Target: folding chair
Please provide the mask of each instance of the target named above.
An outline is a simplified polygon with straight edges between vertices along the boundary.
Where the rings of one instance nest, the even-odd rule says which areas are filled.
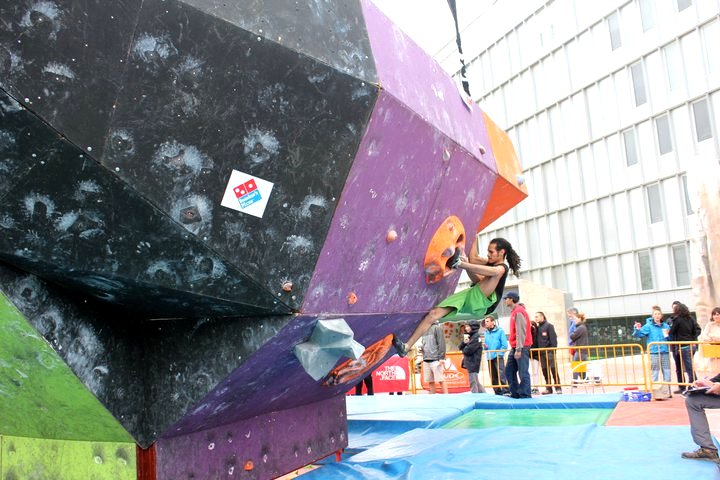
[[[585,379],[573,379],[573,387],[584,387],[586,394],[588,388],[592,388],[592,394],[598,385],[602,390],[603,394],[605,392],[603,380],[604,374],[604,369],[602,361],[582,361],[572,362],[571,367],[573,373],[585,373]]]

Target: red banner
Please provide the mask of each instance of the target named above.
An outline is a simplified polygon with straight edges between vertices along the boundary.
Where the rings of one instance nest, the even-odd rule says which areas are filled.
[[[397,355],[393,355],[373,372],[373,384],[375,392],[407,392],[410,388],[410,375],[409,362],[407,358],[401,358]]]
[[[466,370],[461,367],[463,356],[462,352],[455,352],[453,353],[447,353],[446,358],[443,362],[445,381],[449,392],[454,393],[458,393],[468,391],[470,390],[469,379]],[[421,376],[421,384],[423,389],[429,390],[429,385],[425,382],[422,373]],[[422,368],[425,368],[424,361]],[[437,385],[435,389],[439,389]]]
[[[372,372],[373,387],[374,393],[406,392],[410,390],[410,375],[409,360],[406,358],[401,358],[397,355],[393,355],[385,362],[378,367]],[[361,382],[363,395],[367,393],[365,385]],[[355,389],[354,387],[346,393],[350,395],[354,394]]]

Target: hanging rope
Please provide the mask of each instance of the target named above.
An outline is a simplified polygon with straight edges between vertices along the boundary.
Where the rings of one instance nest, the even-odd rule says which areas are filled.
[[[456,32],[456,41],[460,58],[461,66],[460,74],[462,87],[469,97],[471,97],[469,86],[469,83],[466,76],[466,69],[461,43],[461,39],[457,16],[457,11],[456,4],[455,0],[448,0],[448,4],[452,13],[454,21]]]

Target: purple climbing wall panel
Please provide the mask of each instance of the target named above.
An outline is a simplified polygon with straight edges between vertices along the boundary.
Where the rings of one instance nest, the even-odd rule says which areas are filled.
[[[480,155],[479,146],[481,145],[489,152],[489,143],[480,108],[473,103],[469,108],[463,101],[456,84],[438,64],[368,0],[363,0],[362,4],[381,88],[394,96],[444,134],[496,172],[495,163],[491,156]]]
[[[167,430],[165,436],[178,436],[216,427],[246,418],[301,405],[315,403],[334,395],[343,395],[352,385],[341,385],[337,387],[326,387],[315,381],[304,371],[292,352],[292,347],[301,339],[309,337],[318,317],[300,315],[281,330],[268,342],[221,382],[179,421]],[[422,314],[388,314],[366,315],[341,315],[355,332],[355,339],[365,345],[369,345],[378,339],[382,332],[397,330],[399,334],[406,335]]]
[[[161,439],[158,443],[158,480],[199,479],[225,479],[246,478],[259,479],[274,478],[289,472],[298,466],[309,464],[347,446],[347,428],[345,402],[344,396],[336,396],[316,403],[280,411],[258,417],[254,417],[185,436]]]
[[[338,313],[426,311],[442,297],[452,292],[460,273],[431,286],[425,283],[422,260],[431,237],[444,218],[451,214],[459,216],[470,230],[476,225],[494,181],[494,174],[487,166],[468,154],[451,140],[386,92],[382,92],[377,102],[336,211],[303,307],[305,313]],[[398,239],[390,243],[385,240],[388,230],[397,230]],[[346,300],[351,291],[357,296],[357,302],[352,305]]]

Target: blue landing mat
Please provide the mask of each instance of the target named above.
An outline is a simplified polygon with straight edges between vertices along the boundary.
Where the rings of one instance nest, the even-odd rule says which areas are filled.
[[[459,394],[455,395],[410,395],[394,396],[386,395],[364,396],[346,396],[347,404],[348,432],[348,451],[364,450],[416,428],[438,428],[446,423],[467,413],[474,409],[478,399],[487,395],[481,394]]]
[[[618,402],[622,399],[622,393],[616,393],[592,394],[572,394],[539,396],[528,399],[513,399],[508,397],[493,395],[476,395],[475,409],[559,409],[582,408],[614,408]]]
[[[387,395],[363,396],[346,396],[347,404],[348,430],[349,444],[347,448],[349,452],[356,452],[376,446],[396,436],[417,428],[438,428],[474,409],[557,409],[580,408],[614,408],[622,396],[621,392],[607,394],[583,394],[538,396],[531,399],[517,399],[491,394],[416,395],[391,396]]]
[[[717,466],[713,463],[681,459],[680,452],[694,449],[688,426],[636,427],[602,427],[588,425],[571,427],[504,427],[479,430],[419,429],[413,430],[339,463],[328,464],[303,476],[303,480],[364,479],[429,479],[467,479],[528,478],[535,480],[562,480],[580,477],[584,480],[633,479],[671,480],[686,479],[720,479]]]

